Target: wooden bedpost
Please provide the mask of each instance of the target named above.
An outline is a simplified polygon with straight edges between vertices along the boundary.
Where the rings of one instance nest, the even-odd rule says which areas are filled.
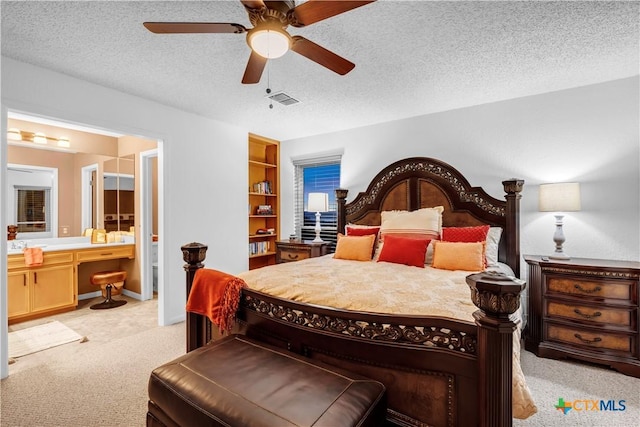
[[[512,426],[512,409],[513,397],[512,382],[513,334],[517,326],[511,315],[517,311],[520,305],[520,293],[525,287],[525,281],[518,279],[512,279],[502,274],[490,273],[479,273],[467,276],[466,280],[471,290],[471,300],[480,309],[474,313],[475,322],[478,327],[477,344],[478,366],[478,425],[482,427],[499,427]]]
[[[203,261],[205,260],[208,246],[200,243],[193,242],[182,246],[183,259],[187,264],[183,265],[186,272],[186,294],[188,299],[196,272],[200,268],[204,267]],[[187,333],[186,340],[186,351],[189,352],[204,345],[208,342],[210,335],[209,327],[206,322],[207,318],[198,314],[186,312],[186,329]]]
[[[346,198],[349,190],[343,189],[336,189],[335,191],[336,195],[338,216],[337,223],[337,229],[338,233],[345,234],[346,220]]]
[[[506,262],[514,271],[516,277],[520,277],[520,224],[519,226],[521,192],[524,184],[524,180],[513,179],[502,181],[506,195],[506,242],[507,249],[506,254]]]

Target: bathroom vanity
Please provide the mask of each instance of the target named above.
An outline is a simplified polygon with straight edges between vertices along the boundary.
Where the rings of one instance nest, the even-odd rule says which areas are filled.
[[[78,273],[80,264],[95,263],[108,260],[133,259],[135,255],[135,245],[131,239],[120,243],[92,244],[89,238],[74,237],[24,241],[28,247],[41,247],[43,251],[43,263],[39,266],[27,266],[21,247],[14,242],[8,242],[8,320],[10,324],[76,309],[78,302]]]

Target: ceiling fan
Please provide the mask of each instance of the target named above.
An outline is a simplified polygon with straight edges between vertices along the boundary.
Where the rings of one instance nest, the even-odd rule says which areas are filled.
[[[297,6],[294,0],[268,1],[257,0],[240,0],[247,12],[253,28],[249,29],[240,24],[234,23],[170,22],[144,22],[143,25],[150,31],[157,34],[201,33],[224,33],[247,34],[246,38],[251,51],[242,81],[243,85],[258,83],[268,60],[279,57],[291,50],[341,75],[345,75],[354,68],[355,64],[303,37],[297,35],[291,36],[286,30],[287,26],[304,27],[375,1],[341,1],[309,0]]]

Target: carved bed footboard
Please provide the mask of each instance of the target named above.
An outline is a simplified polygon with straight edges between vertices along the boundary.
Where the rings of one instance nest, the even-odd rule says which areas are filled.
[[[524,284],[521,280],[480,273],[467,277],[472,302],[480,309],[474,314],[476,324],[429,316],[398,316],[346,311],[303,304],[277,298],[249,289],[243,291],[234,332],[243,333],[268,343],[381,381],[388,389],[388,421],[398,426],[508,426],[512,424],[512,335],[516,325],[510,316],[519,308],[519,296]],[[220,336],[205,316],[187,313],[187,352],[199,347]],[[187,294],[190,290],[196,270],[203,267],[207,247],[197,242],[182,247],[187,275]]]

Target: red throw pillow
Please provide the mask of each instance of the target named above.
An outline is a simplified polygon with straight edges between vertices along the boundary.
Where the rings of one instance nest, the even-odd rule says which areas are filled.
[[[422,239],[401,237],[392,235],[385,236],[385,240],[377,262],[388,262],[402,264],[424,268],[426,250],[431,239]]]
[[[373,234],[373,235],[377,235],[380,229],[380,227],[370,226],[372,227],[353,227],[347,226],[346,229],[346,235],[351,236],[361,236]]]
[[[448,242],[466,242],[470,243],[477,242],[485,242],[490,228],[489,224],[480,226],[460,227],[443,227],[441,240]]]

